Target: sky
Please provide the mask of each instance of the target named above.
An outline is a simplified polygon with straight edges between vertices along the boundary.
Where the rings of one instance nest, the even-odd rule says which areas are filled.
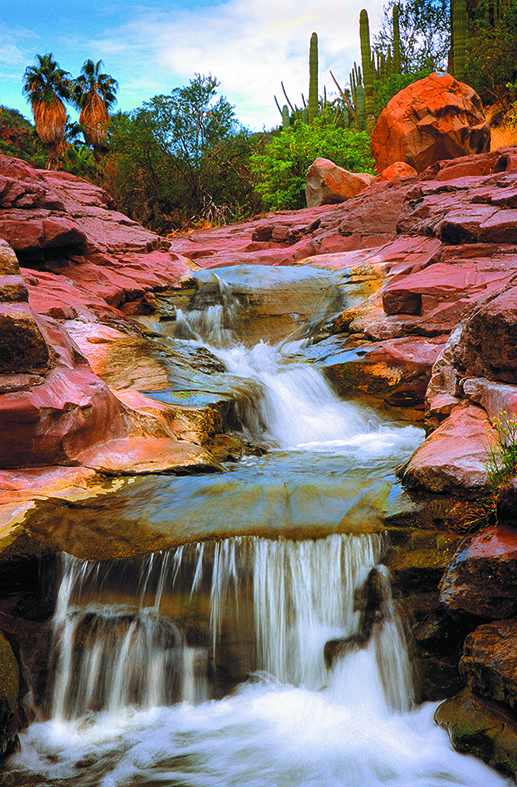
[[[368,11],[372,36],[380,25],[386,0],[360,0],[357,6],[349,0],[183,0],[149,0],[140,4],[109,0],[0,0],[0,104],[17,109],[32,120],[30,107],[21,91],[25,67],[36,64],[35,55],[51,53],[62,68],[77,76],[85,59],[103,60],[104,71],[119,81],[118,110],[131,111],[155,95],[170,93],[174,88],[189,84],[196,74],[215,76],[221,84],[217,91],[230,101],[241,124],[252,130],[269,129],[281,123],[274,96],[283,104],[282,80],[292,103],[301,106],[301,94],[308,95],[308,55],[311,32],[317,32],[319,42],[319,86],[321,95],[325,84],[328,96],[338,94],[328,70],[333,72],[342,87],[346,86],[354,61],[360,62],[359,13],[362,7]]]

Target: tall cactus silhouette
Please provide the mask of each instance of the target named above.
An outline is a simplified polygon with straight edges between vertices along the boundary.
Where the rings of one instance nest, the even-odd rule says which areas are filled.
[[[371,132],[375,124],[374,113],[374,68],[372,62],[370,40],[369,23],[367,11],[363,9],[360,13],[360,31],[361,53],[365,102],[366,124],[367,130]]]
[[[309,86],[308,109],[309,123],[312,123],[318,112],[318,38],[316,33],[312,33],[310,41],[309,70]]]
[[[467,13],[466,0],[451,0],[452,46],[452,65],[453,75],[456,79],[461,81],[464,79],[465,67],[465,58],[468,20]]]
[[[401,62],[400,39],[399,10],[399,6],[394,4],[393,11],[393,69],[394,73],[399,74],[401,71]]]

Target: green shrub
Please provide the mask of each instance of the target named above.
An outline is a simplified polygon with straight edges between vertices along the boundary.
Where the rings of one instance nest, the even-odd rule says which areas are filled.
[[[306,171],[317,157],[328,158],[341,167],[353,172],[375,172],[375,164],[370,152],[370,138],[367,132],[341,128],[330,122],[323,116],[316,117],[311,125],[299,121],[276,136],[272,136],[264,152],[253,154],[251,162],[252,169],[255,179],[255,188],[262,198],[265,207],[270,210],[297,209],[305,207],[305,183]]]

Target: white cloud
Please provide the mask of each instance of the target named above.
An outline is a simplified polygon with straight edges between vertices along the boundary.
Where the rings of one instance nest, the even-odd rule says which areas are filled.
[[[280,121],[274,102],[275,93],[282,103],[280,81],[284,83],[293,103],[301,104],[301,93],[308,94],[308,55],[310,35],[316,30],[319,41],[320,88],[325,83],[329,92],[336,92],[328,71],[330,67],[342,84],[346,84],[354,59],[359,60],[359,8],[344,4],[341,0],[321,0],[310,10],[304,0],[229,0],[221,4],[169,11],[146,8],[132,9],[132,18],[90,42],[90,48],[115,70],[113,65],[118,64],[117,74],[121,87],[121,105],[140,96],[139,103],[157,93],[169,92],[173,87],[184,84],[197,73],[214,75],[221,81],[221,90],[236,107],[236,114],[241,122],[254,128],[268,127]],[[370,0],[365,4],[370,14],[372,29],[379,23],[382,10],[382,0]],[[147,96],[141,97],[147,87]]]

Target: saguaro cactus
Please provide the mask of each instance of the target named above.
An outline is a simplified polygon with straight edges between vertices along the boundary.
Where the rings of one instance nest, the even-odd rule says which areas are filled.
[[[316,33],[313,33],[310,40],[309,71],[309,95],[308,99],[309,121],[311,124],[318,112],[318,38]]]
[[[393,69],[394,73],[399,74],[401,70],[400,36],[399,15],[399,6],[394,4],[393,11]]]
[[[452,62],[453,76],[461,82],[464,78],[465,66],[465,57],[468,19],[467,14],[466,0],[451,0],[452,45]]]
[[[360,33],[361,49],[362,67],[365,102],[366,124],[368,132],[372,130],[375,123],[374,116],[374,98],[373,94],[374,86],[374,70],[372,62],[370,41],[369,24],[367,11],[363,9],[360,13]]]

